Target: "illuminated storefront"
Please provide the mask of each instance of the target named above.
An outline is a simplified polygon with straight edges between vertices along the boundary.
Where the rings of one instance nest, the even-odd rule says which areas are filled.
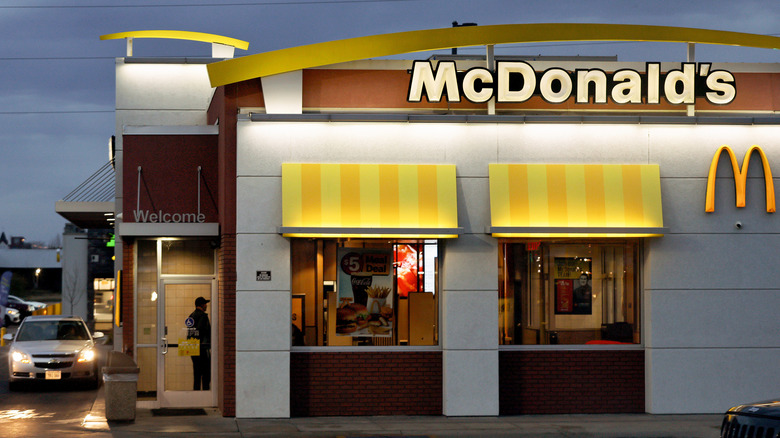
[[[337,415],[473,415],[633,412],[668,413],[720,412],[737,401],[774,397],[771,371],[762,365],[779,359],[771,310],[780,302],[771,248],[777,239],[771,166],[780,159],[777,118],[780,65],[628,62],[492,59],[492,45],[553,37],[556,25],[516,25],[445,29],[366,38],[377,46],[349,40],[225,60],[165,62],[131,56],[117,60],[117,156],[122,162],[117,241],[122,276],[123,348],[139,361],[141,402],[153,406],[218,406],[224,415],[248,418]],[[625,39],[633,31],[637,39],[776,47],[779,38],[671,28],[581,25],[582,35],[555,38]],[[186,320],[196,296],[210,297],[212,389],[189,391]],[[488,43],[487,59],[367,60],[363,58],[430,49],[435,34],[446,47]],[[722,388],[738,369],[740,384]]]

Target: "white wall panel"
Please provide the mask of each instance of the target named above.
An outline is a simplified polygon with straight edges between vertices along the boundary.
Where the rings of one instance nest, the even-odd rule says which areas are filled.
[[[236,271],[237,275],[236,290],[243,291],[263,290],[268,291],[289,291],[291,286],[290,277],[290,247],[289,240],[277,234],[237,234],[236,239]],[[256,281],[256,271],[271,271],[272,281]]]
[[[481,350],[498,348],[498,290],[462,291],[444,290],[441,297],[442,303],[442,336],[440,342],[445,350]]]
[[[649,377],[646,393],[646,408],[649,413],[656,414],[724,413],[729,407],[739,404],[771,399],[776,400],[780,390],[780,381],[777,377],[776,364],[780,362],[780,348],[734,348],[725,349],[699,348],[683,349],[649,349],[646,353],[647,360],[646,371]],[[724,317],[729,313],[724,310]]]
[[[496,128],[493,124],[476,125],[405,123],[333,123],[325,122],[309,123],[255,122],[241,121],[238,127],[238,175],[280,175],[282,162],[343,163],[441,164],[457,164],[458,176],[487,176],[487,163],[497,160]]]
[[[119,60],[116,67],[116,109],[120,110],[131,109],[151,109],[158,111],[187,109],[192,110],[207,110],[214,90],[210,85],[205,64],[132,63],[128,65]]]
[[[236,418],[288,418],[290,414],[290,359],[289,352],[236,352]]]
[[[281,74],[273,75],[260,78],[261,80],[265,110],[267,114],[302,114],[302,70]]]
[[[636,124],[612,125],[590,124],[550,124],[531,123],[527,124],[499,124],[499,157],[501,163],[600,164],[643,164],[648,162],[647,127]]]
[[[116,110],[117,116],[117,120],[122,122],[116,128],[116,132],[120,134],[123,132],[123,126],[204,126],[207,122],[207,114],[205,110],[179,110],[157,111],[140,110]]]
[[[444,375],[443,380],[443,415],[448,416],[493,416],[498,415],[498,350],[456,351],[445,350],[443,354]]]
[[[456,239],[449,239],[444,242],[444,257],[441,274],[442,288],[446,290],[463,290],[467,291],[484,290],[498,290],[498,263],[497,242],[493,237],[483,234],[465,234]]]
[[[238,233],[265,233],[274,234],[278,232],[278,227],[282,225],[281,176],[273,177],[238,177],[237,182],[237,219],[236,228]]]
[[[291,343],[291,297],[288,291],[275,292],[271,291],[255,291],[251,292],[237,291],[236,304],[236,320],[243,322],[236,326],[236,351],[289,351]]]
[[[457,178],[458,226],[463,228],[465,233],[483,234],[490,225],[489,179],[485,176],[483,177],[461,177]]]

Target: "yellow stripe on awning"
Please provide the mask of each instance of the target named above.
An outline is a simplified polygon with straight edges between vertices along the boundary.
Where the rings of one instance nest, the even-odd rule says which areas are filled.
[[[357,164],[315,164],[284,163],[282,167],[283,217],[280,232],[287,237],[388,237],[411,238],[456,238],[462,231],[457,224],[457,207],[456,174],[454,165]]]
[[[491,233],[497,237],[606,237],[629,236],[657,236],[664,234],[660,184],[660,173],[658,165],[587,165],[565,164],[491,164],[489,168],[491,216]]]

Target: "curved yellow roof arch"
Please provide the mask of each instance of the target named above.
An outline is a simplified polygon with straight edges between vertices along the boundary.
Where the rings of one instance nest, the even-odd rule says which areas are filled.
[[[564,41],[634,41],[696,43],[741,46],[772,49],[780,49],[780,37],[724,31],[663,26],[577,23],[539,23],[535,24],[521,24],[456,27],[385,34],[332,41],[277,50],[214,63],[207,65],[212,87],[219,86],[255,78],[338,63],[400,54],[471,46]]]
[[[248,49],[249,43],[245,41],[223,36],[212,34],[186,31],[166,30],[144,30],[140,31],[132,31],[109,34],[100,36],[100,40],[107,40],[127,38],[149,38],[172,39],[177,39],[221,44],[237,48],[244,50]]]

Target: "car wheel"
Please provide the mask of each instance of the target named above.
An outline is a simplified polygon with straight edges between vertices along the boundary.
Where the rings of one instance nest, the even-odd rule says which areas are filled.
[[[12,391],[20,391],[22,388],[22,382],[14,381],[10,381],[9,384],[9,390]]]

